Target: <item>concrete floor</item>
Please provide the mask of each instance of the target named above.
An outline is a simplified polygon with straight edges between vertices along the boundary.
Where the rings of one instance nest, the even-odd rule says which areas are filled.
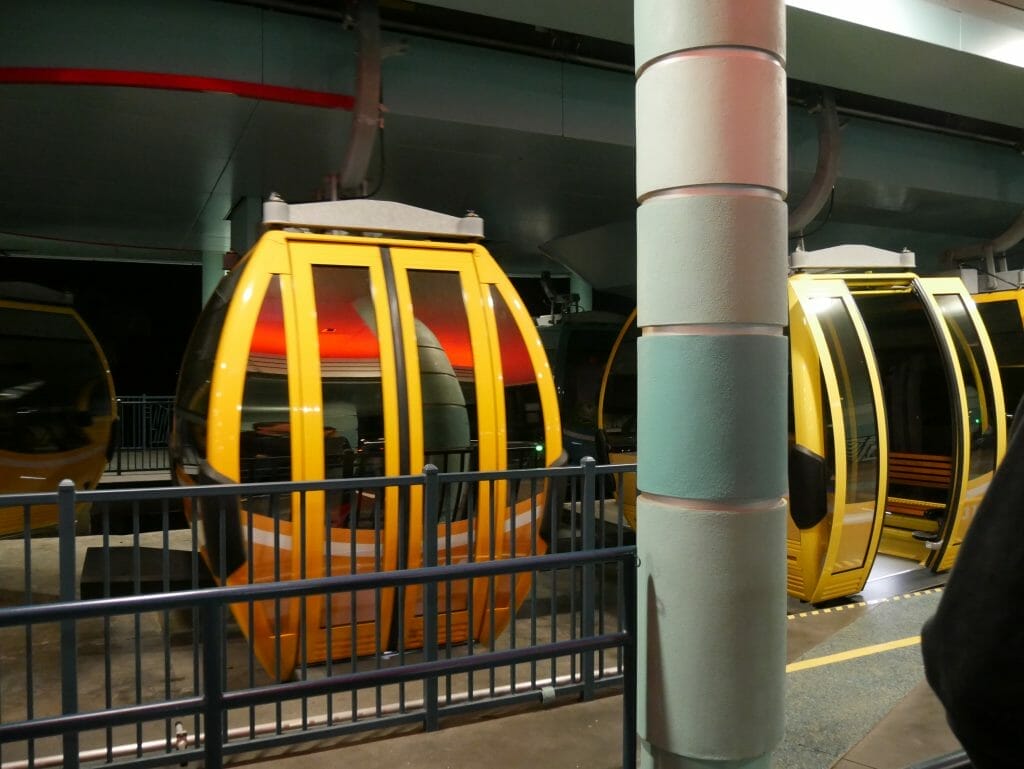
[[[942,586],[885,596],[898,571],[913,572],[905,562],[881,559],[864,594],[872,597],[820,609],[795,606],[787,621],[788,659],[785,738],[772,755],[772,769],[902,769],[920,761],[957,750],[960,746],[949,730],[940,704],[924,680],[917,637],[922,623],[935,610]],[[615,694],[584,703],[530,710],[458,724],[433,733],[403,734],[301,755],[274,754],[253,758],[286,769],[310,769],[348,765],[369,769],[397,767],[445,767],[449,769],[475,769],[490,762],[506,769],[615,769],[621,766],[622,698]],[[929,576],[908,573],[910,585]]]
[[[808,666],[787,673],[786,734],[772,758],[772,769],[903,769],[913,763],[959,749],[959,744],[947,728],[941,706],[924,681],[918,644],[913,639],[941,596],[940,588],[833,609],[793,614],[788,622],[789,662]],[[364,769],[403,767],[444,767],[448,769],[478,769],[489,764],[508,769],[616,769],[621,767],[622,697],[617,695],[586,702],[480,720],[431,733],[410,734],[298,756],[276,755],[262,757],[281,769],[315,769],[319,767],[358,766]]]
[[[924,621],[935,610],[942,587],[892,595],[866,589],[867,600],[818,609],[791,604],[787,625],[789,670],[787,676],[785,737],[773,755],[772,767],[786,769],[902,769],[915,762],[955,750],[959,746],[946,726],[941,707],[924,682],[917,636]],[[268,763],[288,769],[347,766],[367,769],[405,767],[477,768],[491,764],[507,769],[565,768],[608,769],[621,766],[622,698],[614,694],[584,703],[520,709],[445,725],[435,733],[395,731],[382,735],[350,737],[312,753],[309,745],[245,757],[246,762]],[[0,561],[0,582],[10,591],[5,602],[16,603],[25,572],[13,542],[8,542]],[[18,663],[25,651],[7,643],[0,652],[5,711],[16,704],[10,695],[17,692]],[[55,627],[32,640],[38,661],[56,649]],[[55,539],[35,541],[34,566],[54,562]],[[44,599],[57,591],[51,575],[33,577],[33,591]],[[171,668],[191,666],[191,644],[175,652]],[[115,634],[115,644],[124,642],[126,661],[137,630],[126,626],[122,635]],[[881,565],[875,584],[889,584],[896,567],[890,562]],[[98,656],[104,649],[87,630],[80,635],[80,649],[94,645]],[[48,671],[54,695],[59,691],[59,671]],[[150,617],[149,631],[164,634],[159,622]],[[18,758],[5,749],[2,762]],[[170,546],[187,548],[189,544],[175,541]],[[190,676],[180,682],[187,689]],[[414,687],[408,696],[419,696]]]

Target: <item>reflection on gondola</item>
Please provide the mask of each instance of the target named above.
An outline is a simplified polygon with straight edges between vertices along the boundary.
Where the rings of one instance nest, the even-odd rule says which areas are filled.
[[[0,493],[27,493],[55,490],[62,479],[71,479],[80,490],[96,486],[112,453],[117,408],[109,366],[95,337],[71,306],[70,296],[37,286],[20,283],[4,283],[0,285]],[[30,520],[26,520],[23,508],[0,508],[0,536],[8,536],[57,525],[57,513],[54,506],[33,506]]]
[[[937,573],[949,569],[1005,447],[1004,400],[989,339],[961,280],[949,278],[921,278],[905,271],[908,256],[861,248],[854,263],[863,265],[865,256],[880,260],[873,273],[841,271],[850,254],[845,248],[800,255],[804,270],[789,279],[790,393],[790,514],[787,540],[789,592],[805,601],[820,602],[862,591],[877,552],[910,559]],[[635,360],[635,320],[630,320],[606,372],[606,397],[614,391],[611,382]],[[602,419],[608,425],[616,422],[602,401]],[[621,389],[636,402],[635,375],[632,386]]]
[[[172,454],[180,483],[370,478],[418,473],[429,462],[444,472],[547,466],[563,461],[555,393],[544,352],[531,320],[508,280],[481,246],[468,243],[271,231],[224,280],[204,310],[187,351],[177,397]],[[422,564],[424,532],[422,488],[377,487],[371,481],[357,491],[250,496],[228,510],[197,508],[208,562],[220,582],[234,584],[412,567]],[[421,645],[424,637],[420,588],[408,588],[400,602],[394,590],[336,595],[329,600],[283,601],[276,605],[233,607],[237,621],[250,638],[257,657],[271,675],[288,678],[299,659],[315,662]],[[549,497],[544,485],[512,492],[500,481],[445,485],[438,512],[438,562],[450,563],[544,552],[540,516]],[[530,585],[525,576],[512,588],[507,581],[489,590],[485,580],[443,591],[438,640],[488,639],[501,631]]]
[[[598,460],[616,464],[634,464],[637,458],[637,341],[640,332],[636,325],[636,310],[634,309],[621,328],[614,342],[602,377],[598,400],[597,444],[599,448]],[[622,477],[623,488],[618,492],[626,521],[632,528],[636,529],[636,475],[630,472]]]
[[[538,330],[553,370],[563,424],[563,441],[569,463],[576,465],[585,457],[596,457],[601,451],[595,443],[599,418],[598,410],[599,388],[606,362],[623,322],[623,315],[599,311],[576,311],[563,314],[552,322],[539,324]]]

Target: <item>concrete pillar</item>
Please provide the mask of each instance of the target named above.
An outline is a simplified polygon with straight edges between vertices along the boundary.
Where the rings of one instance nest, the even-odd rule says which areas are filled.
[[[638,536],[639,559],[639,730],[642,766],[661,769],[766,768],[783,732],[785,651],[786,341],[786,113],[784,0],[635,0],[638,234],[639,413]]]
[[[578,305],[580,311],[589,311],[593,309],[592,286],[577,274],[570,272],[570,293],[578,295],[579,299]]]
[[[230,226],[230,238],[231,250],[240,255],[245,255],[257,241],[260,235],[263,215],[263,200],[257,197],[249,196],[238,200],[229,214]]]
[[[220,252],[206,252],[204,251],[202,255],[202,301],[204,305],[215,289],[224,274],[224,254]]]
[[[262,221],[262,200],[254,197],[244,197],[237,202],[229,214],[231,250],[240,257],[248,252],[259,237]],[[218,252],[203,252],[202,261],[202,300],[204,305],[215,289],[224,273],[225,254]]]

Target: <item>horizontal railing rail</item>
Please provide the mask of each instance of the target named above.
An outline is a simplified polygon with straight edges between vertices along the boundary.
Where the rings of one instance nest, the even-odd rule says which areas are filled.
[[[577,467],[445,473],[428,464],[420,474],[386,477],[79,491],[67,480],[55,492],[0,496],[0,507],[22,506],[27,521],[36,506],[59,508],[60,526],[56,540],[28,533],[23,541],[3,543],[1,558],[19,557],[25,562],[23,603],[0,608],[0,633],[9,649],[23,647],[25,670],[19,674],[9,664],[0,679],[0,769],[74,768],[94,762],[121,767],[145,767],[200,761],[219,768],[226,757],[402,725],[437,730],[441,716],[469,715],[486,708],[546,702],[553,696],[593,697],[598,688],[624,692],[623,767],[635,763],[636,555],[621,518],[621,501],[599,497],[609,475],[620,489],[622,474],[636,471],[633,465],[598,466],[589,458]],[[367,490],[422,487],[422,507],[403,514],[422,516],[421,567],[365,572],[338,572],[306,579],[304,569],[273,583],[233,584],[202,588],[200,574],[208,567],[197,547],[204,537],[195,517],[178,531],[169,522],[169,510],[188,500],[249,499],[265,496],[298,500],[291,514],[305,516],[307,494]],[[307,663],[306,641],[302,641],[297,680],[275,682],[257,667],[251,645],[245,653],[237,607],[288,603],[304,617],[308,600],[326,607],[329,648],[332,602],[347,596],[340,620],[354,627],[358,597],[393,590],[399,619],[412,599],[422,619],[421,647],[378,637],[374,654],[356,657],[354,639],[350,662]],[[494,551],[492,522],[490,555],[438,564],[440,553],[451,559],[451,524],[437,519],[446,485],[507,482],[532,488],[575,477],[568,501],[547,535],[568,524],[574,534],[549,541],[550,552],[516,552],[515,535],[507,555]],[[495,624],[493,602],[497,585],[514,594],[529,585],[521,611],[514,602],[502,642],[452,639],[452,585],[489,585],[485,623]],[[89,535],[85,559],[75,535],[75,513],[88,506],[102,534]],[[156,508],[162,528],[148,535],[140,528],[141,509]],[[184,589],[173,589],[170,575],[175,554],[185,556]],[[598,529],[608,505],[618,506],[618,530]],[[91,560],[101,580],[85,600],[85,570]],[[532,495],[532,535],[541,534],[541,508]],[[96,691],[95,644],[103,649],[100,690]],[[112,519],[127,510],[130,521],[111,535]],[[191,617],[192,630],[173,630],[175,617]],[[475,511],[474,516],[496,515],[493,492],[489,508]],[[155,553],[162,560],[148,572],[143,559]],[[473,615],[474,589],[463,592]],[[118,548],[128,550],[128,558],[115,558]]]
[[[221,766],[225,752],[222,739],[218,735],[227,709],[413,680],[620,646],[627,650],[627,670],[635,668],[635,630],[630,627],[623,631],[520,648],[478,654],[471,657],[420,662],[389,669],[334,675],[322,679],[283,683],[227,692],[221,686],[221,648],[224,630],[223,609],[231,603],[310,596],[332,592],[406,586],[559,569],[603,562],[620,562],[627,573],[635,575],[635,546],[600,549],[511,559],[293,581],[286,583],[210,588],[147,596],[135,596],[13,607],[0,610],[0,628],[198,607],[202,610],[204,638],[203,670],[206,687],[203,695],[176,699],[167,702],[39,718],[35,720],[0,724],[0,741],[65,735],[70,731],[94,729],[204,712],[205,720],[202,756],[208,769]],[[250,749],[248,744],[233,745],[235,753]],[[65,767],[77,764],[65,757]],[[180,753],[171,757],[177,762],[183,758]],[[627,616],[635,615],[631,607],[627,607]]]

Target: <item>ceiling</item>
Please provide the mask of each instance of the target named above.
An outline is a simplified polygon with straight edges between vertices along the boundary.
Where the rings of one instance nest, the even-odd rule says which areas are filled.
[[[135,3],[56,1],[19,5],[0,31],[0,258],[49,257],[200,264],[251,238],[260,200],[275,191],[292,203],[314,199],[343,161],[354,113],[342,106],[312,104],[313,98],[356,92],[355,34],[334,2],[222,2],[206,0],[169,4],[146,0]],[[488,245],[510,273],[521,274],[561,268],[545,256],[589,231],[588,255],[631,251],[630,223],[634,214],[631,3],[615,0],[597,15],[582,1],[501,3],[490,0],[408,3],[381,0],[383,117],[367,175],[367,194],[460,215],[471,209],[483,215]],[[953,245],[996,236],[1024,209],[1023,113],[1020,69],[860,26],[827,22],[811,12],[790,8],[790,199],[798,202],[813,175],[817,146],[812,109],[824,84],[836,90],[842,118],[842,171],[830,206],[813,226],[818,246],[853,239],[936,254]],[[825,31],[850,44],[817,58]],[[893,69],[891,57],[914,58],[921,66]],[[863,49],[882,40],[887,54],[864,57]],[[843,56],[864,60],[863,79]],[[268,86],[293,88],[282,95]]]

